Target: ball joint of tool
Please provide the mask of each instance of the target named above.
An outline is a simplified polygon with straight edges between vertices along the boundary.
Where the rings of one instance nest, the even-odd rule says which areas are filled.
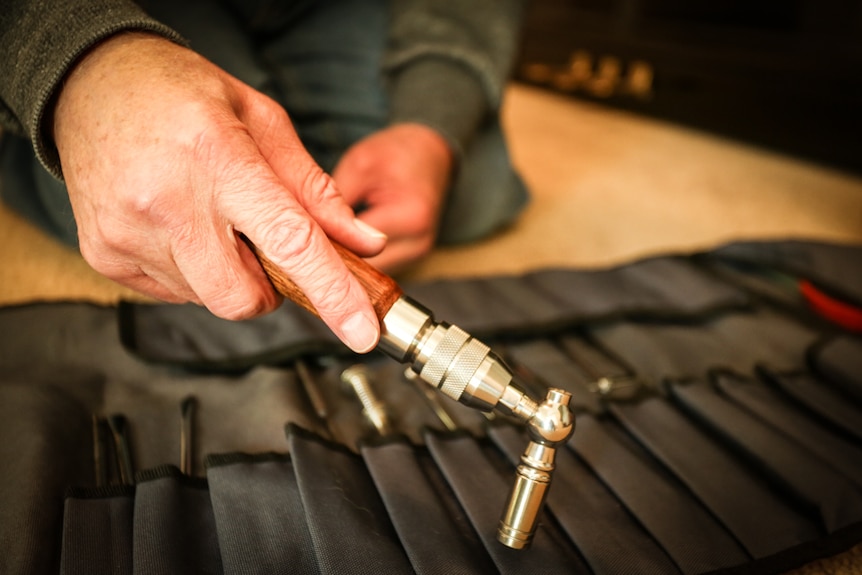
[[[570,394],[562,390],[552,388],[548,391],[546,399],[538,405],[534,413],[527,421],[527,430],[530,441],[521,458],[521,463],[517,469],[516,481],[500,521],[497,532],[497,539],[506,546],[516,549],[525,549],[530,545],[537,526],[538,518],[543,507],[551,480],[557,447],[565,443],[574,433],[574,418],[569,408]]]

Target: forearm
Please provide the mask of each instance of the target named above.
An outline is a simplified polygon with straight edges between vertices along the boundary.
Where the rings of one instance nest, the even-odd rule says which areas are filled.
[[[517,49],[522,5],[522,0],[474,0],[467,2],[456,0],[393,0],[390,33],[384,66],[390,90],[392,122],[417,122],[431,126],[443,135],[457,153],[465,147],[488,114],[497,112]]]
[[[61,3],[47,0],[3,0],[4,7],[0,14],[0,125],[6,130],[26,136],[32,140],[39,159],[56,177],[61,175],[59,156],[50,134],[51,109],[64,79],[82,55],[105,38],[124,31],[148,31],[179,42],[179,36],[171,29],[150,18],[135,4],[126,0],[65,0]]]

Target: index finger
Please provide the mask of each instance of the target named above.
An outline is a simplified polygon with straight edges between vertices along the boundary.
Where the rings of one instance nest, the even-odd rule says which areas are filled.
[[[355,276],[351,273],[320,227],[288,191],[277,182],[270,180],[269,185],[251,194],[246,194],[247,205],[226,215],[273,264],[302,291],[319,316],[346,345],[358,353],[368,352],[375,347],[379,339],[380,327],[367,293]]]

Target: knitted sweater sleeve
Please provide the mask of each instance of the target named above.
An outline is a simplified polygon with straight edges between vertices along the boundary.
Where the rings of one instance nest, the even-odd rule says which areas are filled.
[[[392,0],[390,32],[384,66],[390,89],[392,122],[415,121],[431,126],[445,136],[457,153],[463,150],[484,119],[499,109],[503,90],[517,51],[523,0]]]
[[[175,41],[181,41],[177,33],[149,17],[133,2],[124,0],[3,0],[3,8],[0,12],[0,126],[3,130],[30,138],[41,162],[57,177],[61,175],[59,157],[51,136],[50,113],[53,102],[65,76],[79,58],[90,48],[105,38],[123,31],[147,31]]]

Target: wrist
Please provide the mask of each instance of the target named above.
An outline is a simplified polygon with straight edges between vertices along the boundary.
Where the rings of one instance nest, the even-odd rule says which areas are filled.
[[[390,129],[398,131],[403,138],[408,138],[412,147],[420,149],[423,154],[437,165],[443,167],[449,172],[455,163],[456,151],[452,144],[438,129],[419,122],[401,122],[391,125]]]
[[[81,56],[65,76],[55,97],[54,104],[49,111],[50,115],[46,124],[50,130],[49,135],[56,143],[61,134],[63,121],[74,116],[79,105],[98,96],[98,92],[112,83],[112,77],[137,66],[142,55],[148,54],[156,48],[180,49],[178,45],[171,41],[155,34],[144,32],[131,31],[120,33],[107,37],[90,48]]]
[[[456,156],[462,155],[491,109],[479,79],[465,67],[443,59],[425,58],[398,71],[392,80],[390,123],[419,123],[433,128],[446,139]]]

